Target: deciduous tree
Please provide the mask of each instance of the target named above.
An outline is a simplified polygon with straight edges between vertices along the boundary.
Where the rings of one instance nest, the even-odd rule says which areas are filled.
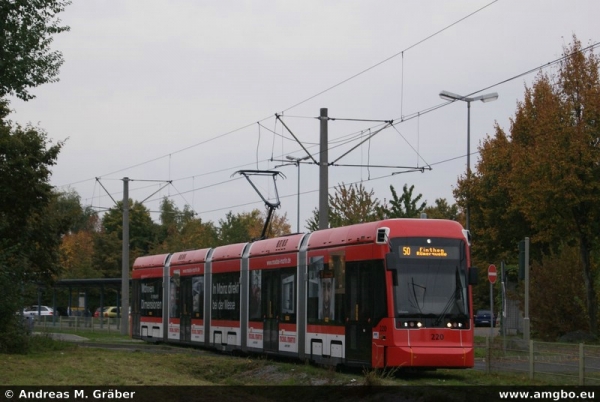
[[[378,199],[374,197],[374,190],[367,191],[362,183],[347,185],[343,183],[335,187],[333,195],[329,194],[328,198],[329,208],[329,227],[337,227],[377,220],[380,216],[380,203]],[[319,210],[314,208],[312,217],[307,221],[306,228],[311,231],[316,231],[319,227]]]
[[[23,307],[23,293],[27,284],[48,283],[60,272],[58,248],[66,224],[50,212],[52,204],[56,199],[49,182],[51,173],[50,169],[56,162],[62,143],[51,144],[42,130],[34,127],[13,126],[5,120],[8,113],[6,102],[0,100],[0,290],[0,352],[18,352],[26,350],[26,343],[19,317],[15,313]]]
[[[430,206],[426,207],[423,211],[427,214],[427,218],[434,219],[444,219],[453,220],[457,221],[461,215],[457,204],[449,205],[447,200],[444,198],[439,198],[435,200],[435,206]]]
[[[45,83],[58,81],[59,68],[63,63],[63,58],[60,52],[51,50],[53,35],[69,30],[69,26],[61,26],[60,21],[57,16],[71,2],[64,0],[5,0],[0,3],[0,99],[12,94],[25,101],[35,98],[28,90]]]
[[[201,219],[195,218],[193,210],[186,205],[182,212],[171,199],[164,198],[160,208],[160,232],[157,244],[153,246],[151,253],[155,254],[160,253],[168,253],[185,250],[213,247],[218,243],[218,231],[212,222],[203,223]]]
[[[590,331],[598,333],[598,303],[596,292],[598,253],[600,245],[600,102],[599,57],[593,53],[585,53],[577,39],[573,37],[573,43],[564,49],[565,56],[556,75],[539,74],[533,85],[525,90],[524,101],[518,102],[515,116],[511,121],[510,137],[497,127],[495,138],[485,140],[481,148],[481,161],[470,181],[462,178],[455,194],[463,206],[468,193],[473,218],[472,227],[477,239],[486,240],[473,246],[489,258],[501,257],[511,252],[515,257],[517,241],[528,235],[532,242],[531,256],[540,263],[543,255],[561,256],[563,248],[575,246],[579,249],[579,259],[571,263],[580,266],[585,293],[585,307]],[[539,269],[543,272],[549,260],[545,259]]]
[[[267,237],[278,237],[290,234],[291,232],[291,226],[287,218],[287,212],[281,215],[276,212],[274,212],[272,216],[270,225],[269,225]],[[266,212],[263,212],[263,223],[266,216]]]
[[[257,208],[249,212],[234,214],[230,212],[227,214],[225,219],[219,220],[219,244],[229,244],[249,241],[260,238],[266,217],[266,213],[261,213]],[[273,213],[270,226],[267,232],[267,237],[281,236],[290,233],[290,226],[287,220],[287,215],[279,216],[275,213]]]
[[[262,229],[262,223],[260,219],[260,211],[256,209],[248,213],[242,213],[234,214],[231,211],[227,213],[225,219],[219,220],[219,240],[220,245],[246,242],[259,237]]]
[[[100,234],[96,235],[95,242],[94,265],[103,272],[105,277],[121,277],[122,245],[122,234],[123,222],[122,201],[119,201],[116,206],[108,210],[102,219]],[[130,200],[129,204],[130,208],[129,213],[129,234],[130,242],[129,247],[130,267],[137,256],[148,255],[152,247],[156,244],[158,227],[152,220],[149,210],[145,206],[139,202]]]
[[[563,243],[556,253],[552,252],[532,264],[530,276],[530,300],[534,301],[531,305],[530,315],[532,320],[532,329],[538,338],[548,341],[554,342],[561,336],[567,333],[582,329],[581,323],[587,322],[586,309],[585,287],[583,281],[574,279],[580,277],[582,268],[579,262],[579,247],[571,247]]]
[[[563,50],[566,56],[555,79],[542,75],[531,89],[527,90],[524,102],[519,105],[513,126],[513,166],[512,189],[517,206],[531,223],[535,233],[533,241],[550,243],[556,246],[559,239],[578,244],[582,270],[582,276],[586,292],[586,306],[590,330],[596,334],[598,330],[598,303],[595,287],[597,272],[591,257],[593,250],[599,248],[600,218],[600,85],[599,75],[600,58],[593,53],[584,54],[579,41],[575,37],[573,45]]]
[[[93,257],[95,252],[94,247],[94,242],[95,232],[82,230],[77,232],[65,234],[63,238],[60,247],[61,264],[62,268],[61,277],[67,279],[90,278],[97,278],[102,277],[102,273],[93,265]]]
[[[418,204],[422,197],[422,193],[416,196],[413,195],[414,189],[414,184],[409,189],[407,183],[403,187],[403,194],[399,197],[394,187],[390,184],[390,188],[392,195],[392,197],[388,205],[383,206],[383,211],[387,218],[418,218],[426,207],[426,202],[422,202],[419,206]]]

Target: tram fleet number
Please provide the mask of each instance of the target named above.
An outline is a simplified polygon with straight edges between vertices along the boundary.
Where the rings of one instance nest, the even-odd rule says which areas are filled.
[[[432,341],[443,341],[444,339],[444,334],[442,334],[434,333],[430,335]],[[379,327],[379,331],[382,332],[386,332],[387,330],[387,326],[383,326],[383,325]]]

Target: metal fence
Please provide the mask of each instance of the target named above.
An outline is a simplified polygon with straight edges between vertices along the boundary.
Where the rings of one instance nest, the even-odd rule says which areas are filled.
[[[478,363],[487,373],[498,372],[510,372],[525,375],[530,379],[536,379],[558,385],[600,385],[600,346],[583,344],[553,343],[514,339],[506,340],[496,336],[492,342],[488,336],[484,345],[476,345],[485,350],[483,362]]]
[[[31,316],[30,328],[33,330],[45,330],[49,331],[56,330],[60,331],[65,330],[90,331],[94,331],[115,332],[120,331],[121,318],[103,317],[85,317],[77,316],[73,317],[57,316]]]
[[[558,385],[600,385],[600,345],[540,342],[496,336],[492,338],[486,337],[484,342],[475,345],[478,356],[485,356],[476,360],[476,368],[488,373],[501,372],[527,376],[530,379],[535,379]],[[56,331],[92,331],[116,332],[120,331],[120,318],[111,318],[47,316],[35,316],[30,324],[33,330]]]

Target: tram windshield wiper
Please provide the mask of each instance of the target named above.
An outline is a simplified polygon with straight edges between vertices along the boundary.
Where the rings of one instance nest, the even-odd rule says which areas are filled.
[[[409,301],[412,307],[416,308],[422,315],[422,306],[424,306],[425,302],[426,287],[419,285],[414,282],[414,277],[411,277],[411,282],[409,285],[409,294],[413,297]],[[416,291],[418,291],[421,293],[420,302]]]
[[[437,319],[435,320],[434,325],[439,325],[442,321],[448,314],[451,309],[452,308],[456,307],[456,309],[460,315],[464,315],[464,311],[461,311],[461,304],[456,302],[460,299],[462,287],[460,279],[458,265],[455,271],[455,275],[456,283],[455,288],[453,292],[450,296],[446,304]]]

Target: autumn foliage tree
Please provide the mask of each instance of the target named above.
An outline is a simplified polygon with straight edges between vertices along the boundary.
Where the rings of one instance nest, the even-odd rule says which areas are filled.
[[[246,212],[234,214],[230,211],[224,219],[219,220],[219,245],[250,241],[251,240],[260,238],[267,214],[261,213],[259,209],[255,209],[250,212]],[[269,226],[267,229],[266,237],[272,237],[285,235],[291,233],[291,228],[287,219],[287,214],[279,215],[274,211]]]
[[[427,218],[432,219],[445,219],[458,221],[462,217],[457,204],[450,205],[446,199],[442,198],[435,199],[435,206],[426,206],[423,211],[427,214]]]
[[[579,251],[577,247],[564,246],[560,249],[558,255],[552,252],[542,257],[541,261],[532,263],[530,279],[530,299],[536,301],[531,306],[531,312],[532,327],[539,338],[548,341],[555,341],[558,336],[574,331],[574,323],[579,330],[580,324],[586,322],[586,308],[585,287],[582,281],[573,279],[580,277],[582,268],[577,262],[579,258]]]
[[[94,268],[92,262],[94,251],[94,239],[96,235],[99,223],[99,219],[97,213],[89,206],[85,207],[81,205],[81,198],[74,190],[62,192],[57,192],[55,199],[52,205],[53,214],[59,219],[66,223],[59,250],[61,267],[60,278],[90,278],[100,276],[98,271]]]
[[[58,193],[53,208],[55,214],[68,224],[66,232],[63,236],[60,246],[60,261],[62,269],[60,275],[61,278],[88,278],[101,277],[100,272],[93,266],[94,247],[94,243],[99,223],[99,219],[97,214],[90,206],[82,207],[80,196],[74,191],[66,191],[68,192]]]
[[[580,267],[580,276],[570,280],[582,283],[584,291],[584,304],[589,330],[596,334],[598,330],[598,302],[595,288],[600,242],[600,104],[599,57],[592,52],[586,53],[575,37],[571,46],[564,49],[564,57],[556,75],[539,74],[531,87],[525,90],[524,101],[518,102],[515,116],[511,121],[510,136],[497,126],[495,137],[485,139],[480,148],[480,161],[471,179],[461,178],[454,194],[463,207],[468,199],[473,222],[471,227],[476,243],[474,250],[479,258],[496,258],[516,254],[517,242],[525,236],[531,237],[533,259],[540,263],[535,269],[541,271],[534,275],[541,281],[544,276],[551,276],[549,255],[554,255],[556,260],[573,247],[578,250],[577,259],[570,264]],[[545,306],[547,318],[554,320],[553,310],[558,306]],[[554,297],[554,304],[564,302]]]
[[[123,202],[119,201],[116,206],[108,210],[102,218],[99,232],[95,237],[93,263],[96,269],[103,273],[103,276],[109,278],[120,277],[122,268],[122,262]],[[158,225],[152,221],[149,210],[140,202],[130,200],[129,219],[129,240],[130,256],[129,266],[131,267],[136,257],[148,254],[156,242],[158,229]]]

